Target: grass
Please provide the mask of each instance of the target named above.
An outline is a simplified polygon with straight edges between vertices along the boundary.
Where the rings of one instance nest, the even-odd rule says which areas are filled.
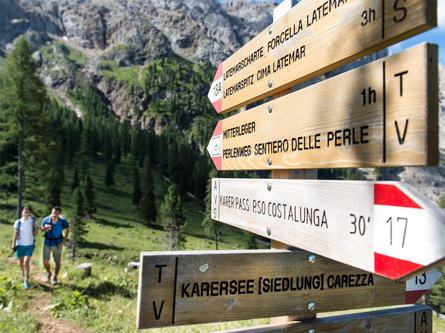
[[[94,163],[90,169],[96,195],[97,211],[94,215],[94,220],[88,221],[88,233],[77,251],[75,260],[70,259],[71,249],[65,247],[60,281],[61,285],[53,289],[40,281],[45,276],[41,256],[43,239],[42,234],[37,235],[36,249],[32,258],[31,288],[24,293],[21,284],[19,266],[8,261],[12,235],[12,225],[15,218],[15,196],[3,193],[0,205],[0,276],[12,281],[17,287],[17,293],[6,296],[12,304],[8,311],[0,309],[0,332],[28,332],[35,332],[38,324],[29,313],[35,301],[48,291],[51,295],[51,311],[52,315],[75,323],[79,326],[86,326],[97,332],[137,332],[135,325],[136,300],[138,277],[136,271],[125,271],[129,261],[139,261],[140,251],[165,251],[170,249],[163,240],[165,234],[161,227],[160,218],[151,227],[147,227],[136,209],[131,203],[132,179],[132,170],[130,161],[124,161],[116,166],[114,176],[115,186],[108,188],[104,185],[105,165],[101,162]],[[215,248],[214,242],[207,238],[201,226],[203,205],[191,199],[185,199],[184,208],[187,221],[185,250],[202,250]],[[246,248],[248,240],[247,233],[223,225],[221,229],[222,239],[219,243],[219,249]],[[249,324],[258,325],[265,324],[264,319],[244,322],[214,324],[165,329],[161,332],[193,332],[225,329],[229,327],[242,327]],[[73,168],[65,170],[66,179],[62,197],[62,213],[69,221],[75,210],[70,199]],[[25,199],[23,204],[30,204],[39,224],[49,212],[44,203]],[[155,194],[158,208],[160,207],[169,184],[160,177],[155,177]],[[92,276],[85,279],[76,266],[85,262],[93,263]]]
[[[138,66],[122,67],[118,66],[116,61],[101,60],[100,63],[101,69],[102,67],[101,74],[107,79],[113,81],[120,82],[124,82],[127,87],[132,88],[141,88],[141,85],[139,81],[139,73],[140,67]]]

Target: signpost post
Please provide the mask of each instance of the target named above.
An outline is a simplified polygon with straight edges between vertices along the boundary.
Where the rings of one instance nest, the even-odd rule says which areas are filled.
[[[432,204],[418,192],[407,185],[396,182],[298,180],[254,179],[221,179],[217,178],[212,180],[212,219],[258,234],[271,239],[303,249],[355,267],[393,279],[398,279],[414,273],[440,261],[445,258],[445,243],[442,238],[445,233],[445,212]]]
[[[254,250],[248,251],[141,252],[141,262],[138,300],[137,323],[139,328],[150,328],[221,321],[226,321],[284,315],[299,315],[308,313],[413,303],[434,284],[441,275],[436,269],[405,283],[394,281],[339,263],[301,251],[296,252],[272,250]]]
[[[393,0],[380,1],[368,0],[313,0],[300,2],[286,15],[259,34],[230,57],[219,65],[208,95],[217,112],[227,112],[285,89],[347,63],[377,51],[392,44],[437,26],[436,0],[405,1]]]
[[[436,45],[423,44],[388,57],[263,104],[220,121],[208,145],[208,150],[217,169],[222,170],[286,169],[350,167],[417,166],[438,165],[438,70]]]

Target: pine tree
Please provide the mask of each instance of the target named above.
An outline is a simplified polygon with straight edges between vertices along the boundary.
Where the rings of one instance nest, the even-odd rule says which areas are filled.
[[[73,258],[75,253],[75,250],[80,242],[84,240],[84,237],[87,232],[87,227],[84,219],[85,213],[85,204],[81,189],[79,187],[75,189],[73,194],[75,209],[74,219],[71,221],[70,225],[71,235],[73,247]]]
[[[22,36],[9,55],[0,74],[0,145],[13,143],[17,150],[17,174],[18,178],[17,189],[17,216],[20,217],[22,206],[22,201],[24,186],[24,174],[33,168],[40,174],[45,175],[47,170],[42,165],[46,159],[37,157],[45,153],[49,144],[45,142],[47,120],[43,112],[47,97],[45,85],[38,75],[36,66],[30,52],[28,42]],[[34,159],[33,164],[28,160]],[[32,155],[28,152],[32,151]]]
[[[134,174],[133,180],[133,184],[132,203],[136,206],[138,206],[140,202],[142,195],[141,189],[141,185],[139,173],[137,167],[134,167],[133,176]]]
[[[114,166],[112,161],[110,161],[106,163],[105,183],[105,184],[107,188],[108,188],[114,185],[114,181],[113,176]]]
[[[250,233],[247,246],[249,250],[250,249],[255,249],[259,248],[257,246],[256,238],[255,234],[251,233]]]
[[[175,185],[170,185],[167,193],[161,206],[161,211],[162,221],[164,229],[167,233],[166,236],[166,240],[169,244],[172,251],[181,249],[183,245],[186,241],[184,231],[185,233],[185,221],[182,204],[182,200],[177,190]]]
[[[76,166],[75,168],[73,178],[73,180],[71,186],[71,192],[75,192],[73,191],[78,187],[80,183],[79,178],[78,168]]]
[[[142,173],[142,196],[140,200],[140,208],[142,215],[146,222],[148,226],[151,226],[153,221],[155,221],[157,213],[155,202],[153,177],[151,169],[149,157],[145,155]]]
[[[51,164],[50,169],[48,176],[47,188],[45,192],[46,196],[46,205],[48,209],[50,209],[55,206],[61,206],[61,196],[64,177],[63,168],[56,166],[58,165]]]
[[[433,285],[428,293],[427,292],[426,299],[426,304],[432,307],[436,311],[443,314],[445,313],[445,280],[443,277],[445,273],[445,267],[438,268],[442,274],[442,277],[437,281],[435,285]]]
[[[199,200],[204,200],[207,193],[207,180],[209,176],[209,172],[210,170],[208,161],[208,157],[201,154],[196,162],[195,162],[192,175],[192,192]],[[216,172],[213,177],[217,177]]]
[[[85,179],[84,195],[85,201],[85,212],[89,215],[91,215],[96,212],[95,200],[95,196],[93,183],[91,178],[89,174],[88,174]]]
[[[219,225],[217,221],[213,220],[211,217],[211,205],[212,183],[212,178],[217,177],[217,173],[216,169],[212,169],[209,174],[207,183],[205,201],[205,214],[202,223],[204,230],[210,238],[211,237],[215,242],[216,251],[218,249],[218,229]]]

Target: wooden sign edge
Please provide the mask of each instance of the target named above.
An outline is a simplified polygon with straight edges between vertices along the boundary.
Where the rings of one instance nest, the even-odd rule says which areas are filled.
[[[432,327],[432,308],[425,305],[412,305],[410,306],[405,306],[373,311],[369,311],[335,316],[318,318],[297,322],[295,321],[287,323],[274,325],[265,325],[231,330],[219,331],[214,333],[249,333],[260,332],[264,333],[277,332],[288,332],[288,330],[301,328],[303,329],[314,328],[318,325],[322,325],[332,323],[340,323],[348,321],[357,321],[365,319],[369,319],[370,320],[377,317],[392,316],[396,316],[405,314],[414,314],[421,311],[428,312],[428,315],[431,320],[431,329]]]

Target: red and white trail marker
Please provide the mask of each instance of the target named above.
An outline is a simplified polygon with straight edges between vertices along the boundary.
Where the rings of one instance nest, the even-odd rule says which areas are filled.
[[[440,271],[436,269],[434,269],[412,278],[406,281],[406,303],[411,304],[417,302],[425,293],[431,289],[431,288],[437,281],[442,275]]]
[[[211,139],[207,147],[208,152],[217,170],[221,170],[222,154],[222,121],[219,121],[215,129]]]
[[[392,279],[398,279],[414,273],[426,271],[429,267],[445,258],[445,212],[408,185],[395,182],[296,180],[256,179],[217,179],[212,180],[212,218],[219,221],[329,258]]]
[[[222,64],[220,64],[215,74],[215,76],[210,88],[208,95],[208,97],[210,101],[214,107],[217,112],[220,113],[222,109],[222,80],[223,82],[222,73]]]

